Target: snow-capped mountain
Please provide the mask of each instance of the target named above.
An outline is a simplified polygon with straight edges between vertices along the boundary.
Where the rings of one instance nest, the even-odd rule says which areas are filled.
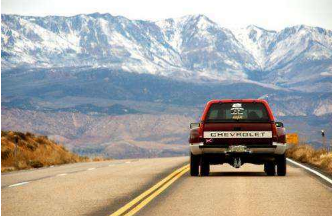
[[[249,27],[238,29],[232,29],[232,31],[235,36],[249,53],[254,57],[255,61],[258,65],[260,70],[264,70],[266,67],[268,59],[267,50],[267,49],[271,43],[276,33],[275,31],[269,31],[253,25],[247,26]]]
[[[280,86],[284,86],[307,91],[332,91],[332,31],[317,27],[297,26],[286,28],[280,31],[269,31],[256,26],[251,26],[241,29],[230,29],[224,28],[203,15],[186,16],[179,18],[154,21],[130,20],[124,17],[96,13],[87,15],[80,15],[69,17],[54,16],[38,17],[11,15],[2,15],[1,37],[2,43],[2,69],[22,68],[83,67],[102,67],[140,73],[146,73],[191,81],[198,81],[211,80],[220,81],[233,79],[248,82],[260,82]]]

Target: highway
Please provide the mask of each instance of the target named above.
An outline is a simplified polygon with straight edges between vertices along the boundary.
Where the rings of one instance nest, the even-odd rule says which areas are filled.
[[[1,213],[5,215],[118,215],[126,214],[133,215],[247,215],[332,215],[332,187],[303,169],[289,164],[287,177],[266,176],[262,166],[246,164],[239,169],[235,169],[228,165],[212,166],[211,173],[209,177],[190,177],[188,171],[188,157],[178,157],[176,158],[134,159],[72,164],[32,170],[15,172],[2,174]]]

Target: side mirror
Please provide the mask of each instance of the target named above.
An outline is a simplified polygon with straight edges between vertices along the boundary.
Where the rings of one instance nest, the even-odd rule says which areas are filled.
[[[284,124],[281,122],[275,122],[276,127],[284,127]]]
[[[200,127],[200,123],[190,123],[190,129],[199,128]]]

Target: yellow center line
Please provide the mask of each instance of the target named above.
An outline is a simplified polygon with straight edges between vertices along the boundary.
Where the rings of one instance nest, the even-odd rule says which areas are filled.
[[[160,187],[164,184],[171,179],[175,176],[182,173],[184,170],[188,171],[188,169],[189,165],[186,165],[182,167],[173,172],[165,178],[159,182],[149,189],[144,192],[128,203],[124,206],[122,207],[112,214],[109,216],[118,216],[122,214],[135,205],[143,199],[149,195],[154,191]],[[172,184],[174,182],[173,180]]]
[[[188,167],[185,169],[177,175],[164,185],[153,193],[148,197],[145,199],[134,208],[128,212],[125,216],[131,216],[138,212],[141,209],[145,206],[157,196],[170,186],[173,183],[184,174],[189,171],[189,169]]]

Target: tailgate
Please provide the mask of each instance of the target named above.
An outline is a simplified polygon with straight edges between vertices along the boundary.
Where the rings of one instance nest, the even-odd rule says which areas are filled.
[[[272,145],[272,123],[205,123],[203,132],[204,143],[210,145],[244,145],[248,146],[265,145]]]

